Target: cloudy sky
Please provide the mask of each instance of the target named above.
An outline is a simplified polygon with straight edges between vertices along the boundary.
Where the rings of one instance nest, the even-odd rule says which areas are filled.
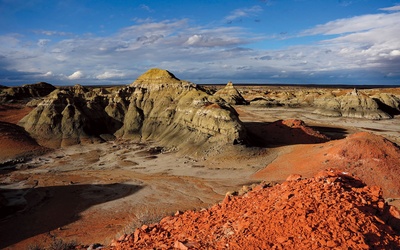
[[[129,84],[148,69],[155,67],[169,70],[179,78],[197,83],[277,83],[334,84],[400,84],[400,1],[378,0],[214,0],[193,1],[189,0],[148,1],[134,0],[0,0],[0,85],[15,85],[45,81],[56,85],[87,84]]]

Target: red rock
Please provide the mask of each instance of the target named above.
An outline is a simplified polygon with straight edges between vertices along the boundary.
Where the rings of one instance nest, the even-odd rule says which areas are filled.
[[[296,181],[301,180],[302,176],[298,174],[293,174],[289,176],[288,176],[286,180],[287,181]]]
[[[140,229],[135,230],[134,237],[126,237],[125,241],[113,243],[113,249],[145,249],[158,248],[162,245],[169,249],[258,249],[318,249],[322,248],[355,249],[379,248],[384,249],[400,249],[400,233],[394,229],[398,220],[399,212],[390,207],[377,212],[377,208],[383,199],[379,188],[360,187],[361,181],[349,174],[344,174],[340,171],[328,171],[320,172],[315,178],[292,181],[287,181],[282,184],[267,188],[255,188],[242,196],[230,197],[228,202],[218,204],[208,209],[197,212],[191,211],[180,213],[171,220],[164,220],[160,223],[153,226],[158,230],[150,230],[146,233]],[[325,180],[338,180],[330,184]],[[377,202],[371,201],[377,198]]]

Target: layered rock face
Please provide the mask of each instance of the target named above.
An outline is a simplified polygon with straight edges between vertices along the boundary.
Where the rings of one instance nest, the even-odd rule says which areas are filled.
[[[392,118],[390,115],[379,109],[378,103],[372,98],[365,94],[361,93],[355,89],[353,91],[345,95],[338,97],[325,96],[315,101],[315,105],[319,108],[315,110],[315,113],[330,116],[338,116],[354,118],[381,119],[388,119]]]
[[[223,99],[227,102],[232,105],[243,105],[247,104],[247,102],[236,88],[234,87],[232,82],[228,82],[228,83],[224,88],[217,91],[214,95],[214,96],[219,97]]]
[[[191,146],[205,146],[198,149],[210,148],[210,145],[240,143],[246,138],[246,133],[235,110],[221,98],[210,96],[198,86],[192,83],[180,80],[168,71],[159,69],[151,69],[140,77],[129,86],[109,91],[89,90],[79,85],[69,89],[54,91],[28,115],[19,122],[25,129],[36,137],[56,141],[56,145],[65,145],[83,142],[90,138],[106,134],[110,134],[120,137],[141,140],[155,140],[168,147],[177,147],[181,149]]]
[[[294,107],[306,107],[315,108],[314,113],[326,116],[337,117],[361,118],[372,119],[389,119],[396,115],[400,115],[400,99],[398,89],[366,89],[349,91],[345,89],[319,88],[309,88],[289,86],[278,86],[274,87],[266,86],[260,88],[248,89],[242,87],[241,91],[244,98],[249,101],[250,105],[275,107],[273,106]]]

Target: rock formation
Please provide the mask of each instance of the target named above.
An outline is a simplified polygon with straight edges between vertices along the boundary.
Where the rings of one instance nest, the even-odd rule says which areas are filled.
[[[338,116],[355,118],[380,119],[387,119],[392,118],[390,115],[379,109],[379,105],[374,99],[363,93],[355,89],[351,92],[350,92],[345,95],[337,97],[332,97],[332,95],[325,95],[321,98],[315,101],[315,105],[317,108],[314,113],[320,114],[328,116]]]
[[[236,88],[234,87],[232,82],[228,82],[228,84],[223,88],[217,91],[214,95],[215,96],[223,99],[228,103],[232,105],[243,105],[247,104],[247,102]]]
[[[159,69],[150,69],[130,85],[110,92],[104,91],[90,90],[78,85],[68,89],[58,89],[53,92],[28,115],[20,121],[20,125],[37,138],[43,138],[47,141],[55,141],[57,146],[80,143],[103,134],[113,134],[118,137],[129,138],[138,140],[155,140],[168,147],[174,147],[185,148],[191,146],[199,146],[198,150],[207,149],[211,150],[210,145],[241,143],[246,137],[246,131],[241,123],[235,110],[222,99],[207,94],[203,89],[192,83],[180,80],[168,71]]]
[[[245,248],[252,249],[329,249],[333,248],[342,249],[400,249],[400,212],[394,207],[387,205],[382,197],[382,190],[376,186],[367,186],[359,179],[345,172],[337,171],[323,171],[308,179],[303,179],[298,175],[291,175],[285,183],[271,187],[264,184],[252,188],[247,186],[248,192],[241,196],[226,196],[223,202],[210,208],[197,211],[178,212],[173,216],[166,217],[156,224],[144,225],[133,233],[122,237],[117,241],[112,242],[110,249],[136,249],[149,248],[172,249],[241,249]]]
[[[47,95],[52,92],[56,88],[52,85],[44,82],[38,82],[40,83],[32,84],[27,84],[20,87],[0,88],[0,103],[1,103],[12,100],[20,100],[28,98],[37,97],[43,97]]]

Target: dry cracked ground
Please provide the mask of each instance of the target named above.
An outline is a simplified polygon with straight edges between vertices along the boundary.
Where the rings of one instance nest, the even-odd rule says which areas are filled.
[[[381,135],[395,143],[400,144],[399,125],[400,121],[398,116],[388,120],[374,120],[320,116],[305,108],[262,107],[250,106],[235,106],[241,120],[253,135],[260,139],[260,147],[231,146],[220,152],[214,152],[213,157],[196,157],[165,150],[154,142],[134,143],[127,139],[81,144],[48,151],[20,137],[10,139],[10,134],[2,134],[2,154],[7,154],[14,149],[17,156],[20,150],[33,153],[31,159],[23,162],[13,161],[3,165],[0,178],[3,203],[7,202],[8,206],[2,207],[0,222],[0,249],[27,249],[33,246],[47,247],[60,239],[66,242],[74,241],[80,245],[88,246],[95,243],[107,246],[122,235],[132,233],[143,224],[150,224],[160,221],[163,217],[172,215],[179,211],[208,209],[225,198],[225,194],[262,181],[272,184],[281,183],[291,174],[300,174],[304,177],[312,177],[317,172],[326,168],[336,167],[357,172],[368,185],[386,184],[382,196],[391,204],[400,207],[399,196],[398,175],[390,176],[390,166],[397,169],[395,174],[399,173],[398,158],[378,169],[361,169],[355,159],[342,166],[343,160],[328,164],[334,160],[324,158],[329,153],[335,155],[335,145],[357,132],[373,132],[364,134],[369,141],[378,140],[373,135]],[[301,137],[306,131],[290,126],[277,126],[274,121],[296,119],[301,120],[315,131],[334,140],[314,142],[315,135]],[[14,124],[30,110],[21,106],[2,106],[0,113],[0,121]],[[369,151],[368,145],[360,142],[358,147],[352,148],[353,152]],[[177,248],[185,249],[189,246],[178,241],[170,243]],[[386,158],[395,157],[397,152],[384,152]],[[278,239],[283,249],[288,239]],[[321,162],[318,168],[306,162]],[[381,156],[370,156],[376,160]],[[292,138],[302,138],[299,142]]]

